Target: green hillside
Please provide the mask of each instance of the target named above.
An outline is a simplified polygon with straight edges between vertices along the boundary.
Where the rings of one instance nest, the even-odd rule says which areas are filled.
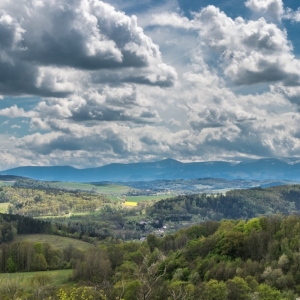
[[[47,243],[51,244],[52,247],[57,249],[62,250],[66,248],[71,245],[75,248],[80,250],[81,251],[86,251],[91,248],[93,247],[93,245],[89,243],[85,242],[81,240],[65,237],[55,235],[43,234],[24,234],[20,235],[17,235],[15,239],[14,238],[14,242],[20,242],[27,241],[31,243]]]

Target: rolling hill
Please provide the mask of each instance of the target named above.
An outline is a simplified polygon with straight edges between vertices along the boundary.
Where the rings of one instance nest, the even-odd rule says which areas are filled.
[[[270,159],[264,159],[245,161],[236,163],[220,161],[198,162],[183,163],[172,159],[166,159],[161,161],[153,162],[122,164],[111,164],[94,168],[79,169],[68,166],[27,166],[10,169],[0,172],[0,175],[10,175],[27,177],[38,180],[53,181],[97,182],[102,181],[109,181],[114,182],[123,181],[144,181],[164,179],[181,179],[204,178],[245,179],[266,180],[264,179],[287,180],[300,180],[300,162],[293,159],[278,159],[272,158]]]

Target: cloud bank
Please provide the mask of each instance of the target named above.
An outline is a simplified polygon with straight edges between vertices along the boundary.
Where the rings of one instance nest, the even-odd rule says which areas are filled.
[[[0,69],[6,71],[0,73],[0,121],[2,129],[0,151],[1,169],[21,165],[71,165],[79,167],[93,166],[113,162],[127,162],[155,160],[170,157],[181,160],[235,160],[246,158],[290,156],[300,156],[299,125],[300,83],[300,61],[281,21],[297,22],[299,11],[286,8],[281,0],[248,0],[244,5],[249,9],[251,18],[240,16],[234,19],[216,6],[210,5],[193,12],[188,16],[177,10],[156,13],[142,23],[145,28],[139,27],[139,17],[128,15],[105,2],[93,0],[73,0],[68,2],[59,0],[21,0],[18,7],[7,0],[0,3]],[[28,101],[33,97],[38,97],[36,101]]]

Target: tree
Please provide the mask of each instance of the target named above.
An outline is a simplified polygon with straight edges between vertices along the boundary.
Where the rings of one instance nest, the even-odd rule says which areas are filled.
[[[226,285],[223,281],[219,282],[216,280],[212,279],[207,283],[206,283],[203,295],[205,300],[227,300],[228,290]]]
[[[34,256],[32,265],[32,269],[36,271],[43,271],[47,269],[47,262],[43,254],[36,253]]]
[[[259,218],[254,218],[250,220],[245,224],[244,229],[244,230],[246,234],[250,234],[253,231],[261,231],[262,229],[262,227],[261,227]]]
[[[168,291],[169,295],[172,300],[181,300],[192,299],[192,298],[194,291],[194,285],[190,283],[185,282],[178,280],[171,282],[168,286]]]
[[[156,261],[153,261],[153,256],[147,254],[140,265],[136,266],[134,273],[134,277],[137,278],[141,285],[138,292],[138,300],[145,300],[150,299],[160,285],[162,277],[165,275],[167,267],[164,264],[165,258],[161,252],[156,255]]]
[[[34,290],[34,293],[37,298],[37,299],[41,299],[43,297],[41,297],[44,291],[51,283],[51,276],[44,274],[37,274],[33,276],[31,280],[31,284]]]
[[[58,295],[58,299],[61,300],[87,300],[96,299],[103,300],[107,300],[107,298],[103,290],[97,290],[92,287],[82,286],[84,287],[79,287],[77,288],[75,287],[70,290],[72,291],[68,291],[64,289],[60,289]]]
[[[12,257],[9,257],[6,262],[6,269],[8,273],[13,273],[17,271],[17,266],[15,262]]]
[[[24,285],[22,281],[20,281],[20,278],[5,278],[7,279],[1,281],[0,284],[0,299],[5,300],[24,299],[22,296],[24,288]]]
[[[87,251],[83,259],[79,260],[74,271],[74,275],[75,279],[88,281],[93,283],[97,283],[97,286],[104,288],[108,285],[110,276],[112,272],[111,265],[107,254],[104,250],[99,247],[95,247]]]
[[[153,234],[149,234],[147,237],[147,243],[151,252],[153,252],[156,247],[158,247],[159,243],[159,239],[154,235]]]
[[[243,255],[244,249],[244,235],[242,232],[236,231],[230,231],[225,234],[225,236],[223,241],[222,250],[222,254],[230,256],[234,258],[240,257]]]
[[[277,290],[265,284],[260,284],[258,288],[259,298],[261,300],[279,300],[283,299],[281,297],[280,291]]]
[[[245,300],[250,299],[250,292],[251,290],[247,284],[247,282],[243,279],[239,277],[234,277],[234,278],[230,280],[229,279],[227,283],[228,293],[228,300]]]

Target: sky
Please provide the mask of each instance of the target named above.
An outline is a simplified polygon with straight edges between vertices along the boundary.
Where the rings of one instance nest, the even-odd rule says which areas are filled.
[[[153,161],[169,158],[185,161],[236,161],[269,157],[300,158],[300,4],[293,0],[166,0],[109,0],[105,2],[94,0],[0,0],[0,170],[26,165],[68,165],[80,168],[100,166],[111,163],[123,163]]]

